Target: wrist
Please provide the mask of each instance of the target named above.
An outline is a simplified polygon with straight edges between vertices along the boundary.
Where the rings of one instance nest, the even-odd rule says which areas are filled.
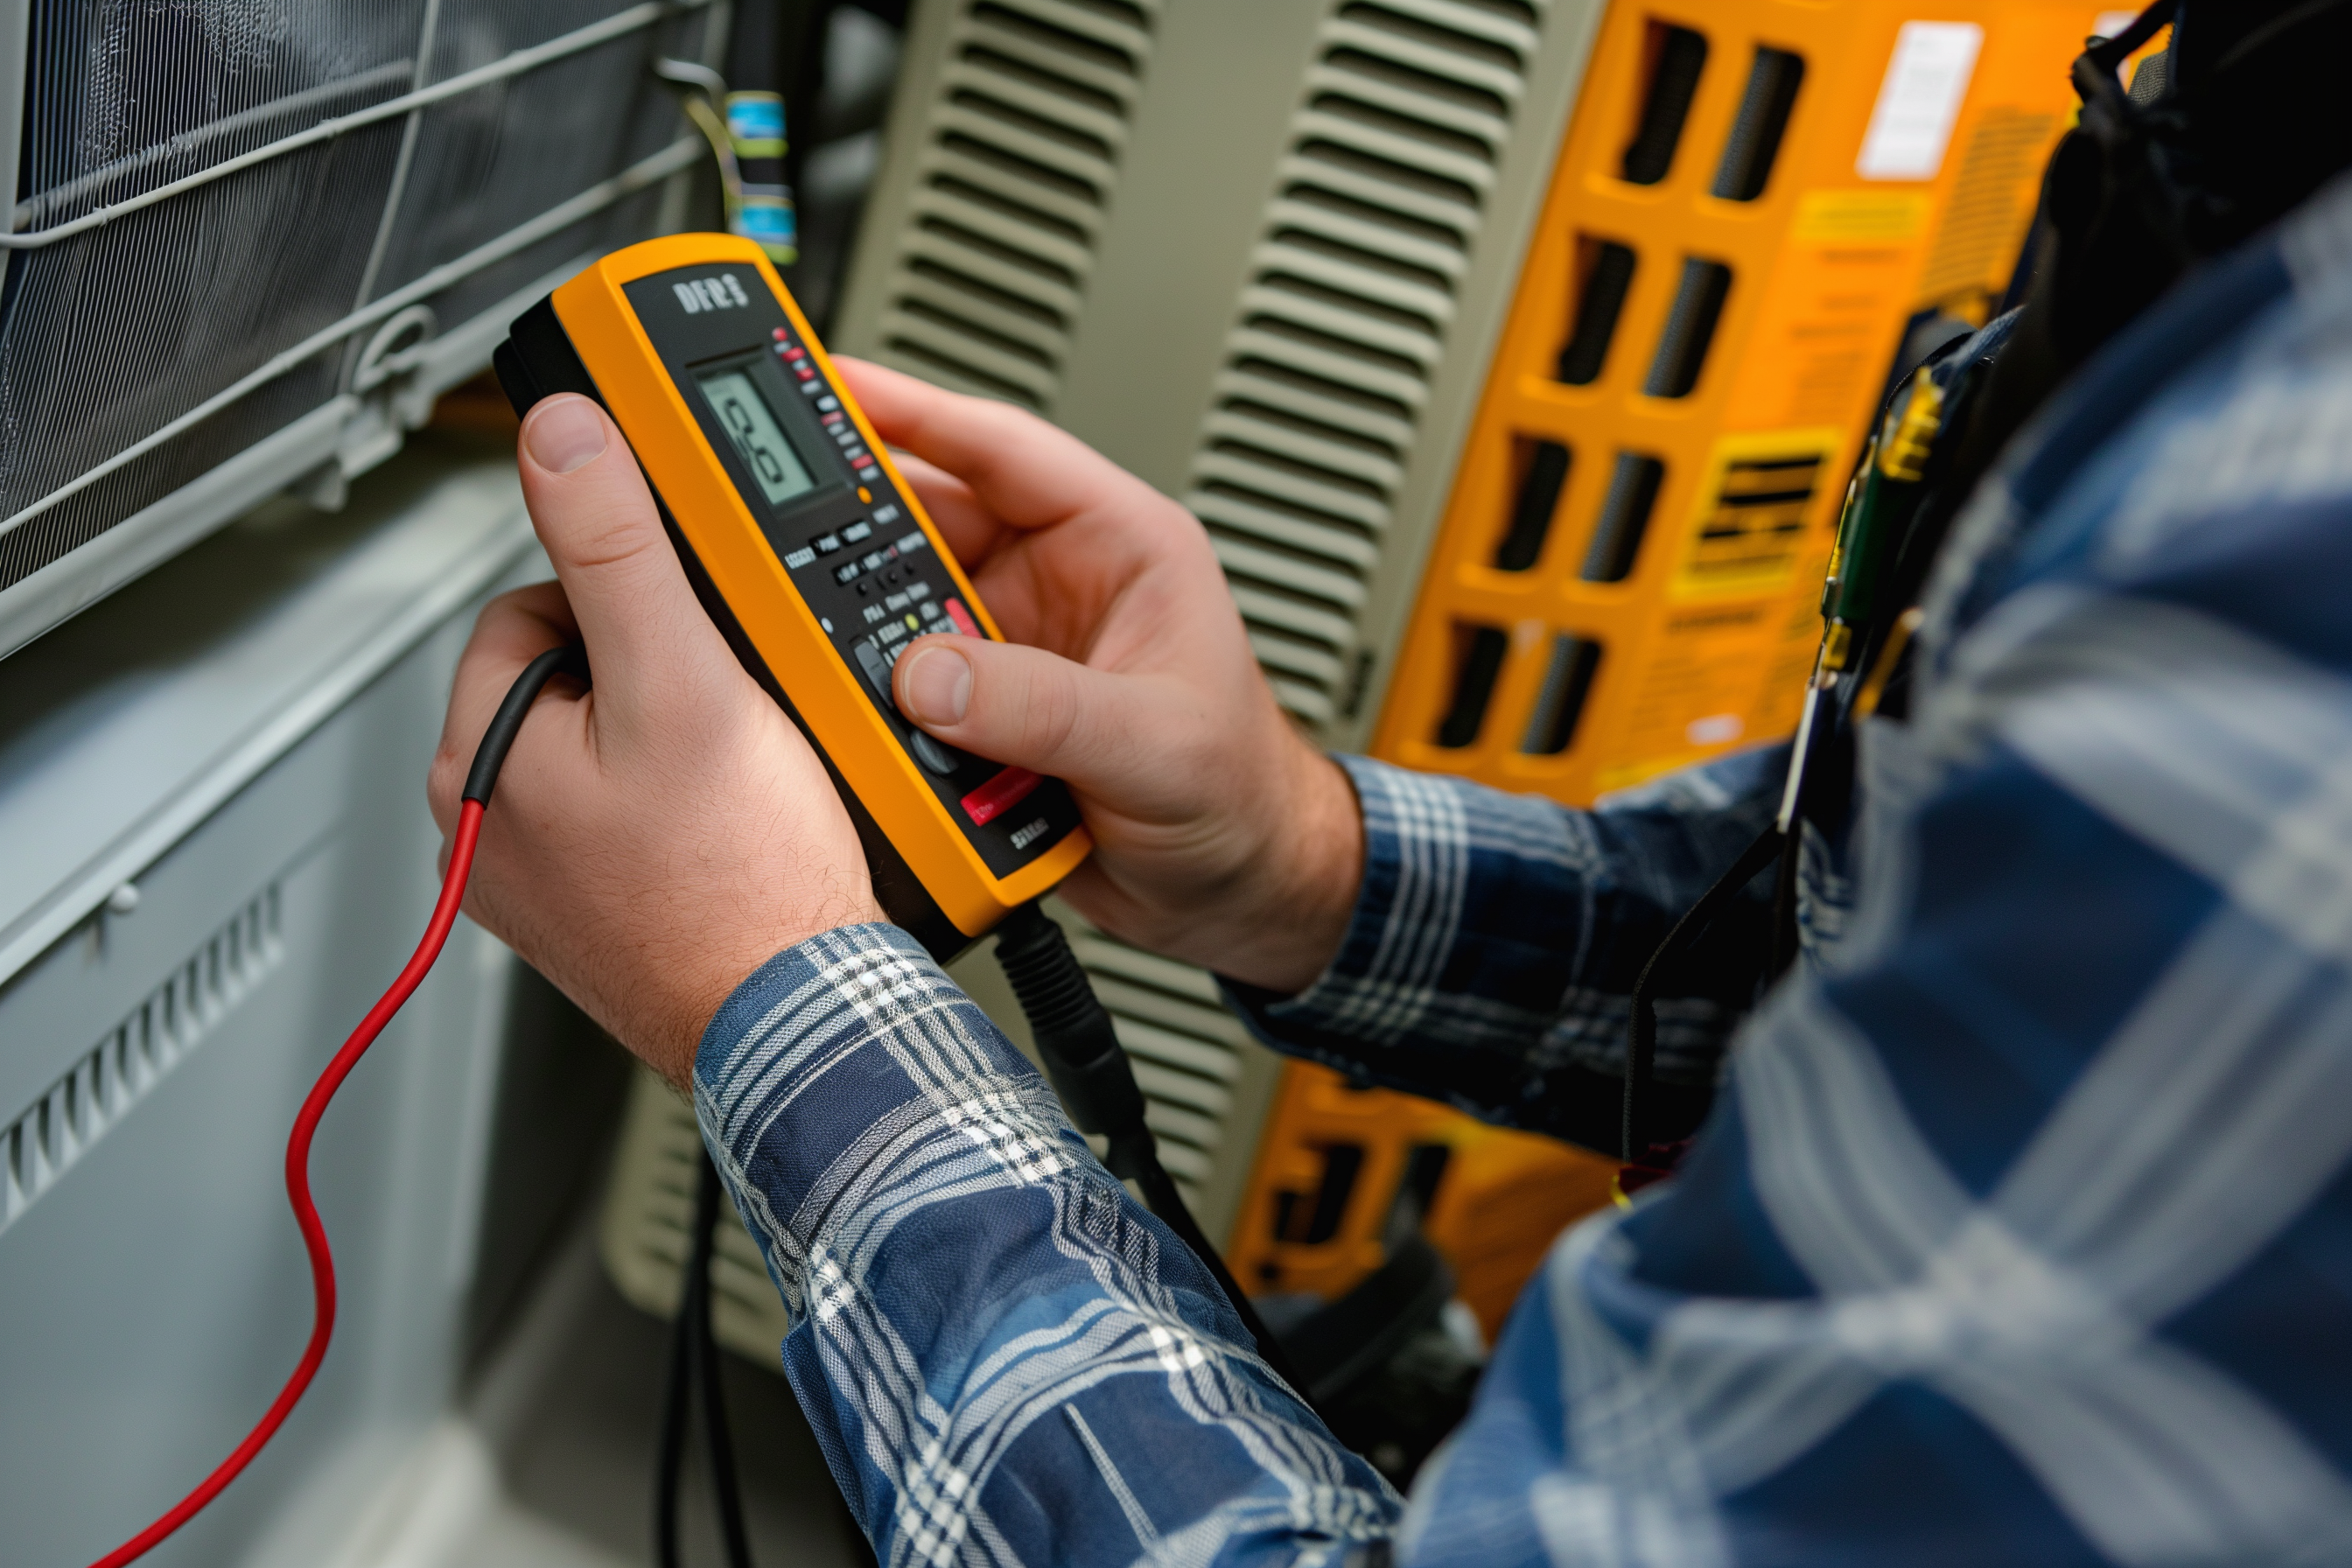
[[[1268,868],[1253,911],[1216,969],[1229,978],[1277,994],[1291,994],[1306,989],[1329,966],[1345,938],[1361,885],[1365,851],[1361,808],[1346,772],[1335,760],[1300,740],[1293,749],[1288,810],[1273,814],[1261,863]]]
[[[650,1004],[639,1017],[606,1025],[616,1037],[673,1086],[690,1094],[696,1058],[712,1022],[734,994],[782,957],[802,950],[814,940],[852,928],[887,928],[886,916],[869,893],[859,888],[820,900],[791,920],[755,925],[748,917],[703,930],[695,938],[640,955],[645,969],[633,990]]]

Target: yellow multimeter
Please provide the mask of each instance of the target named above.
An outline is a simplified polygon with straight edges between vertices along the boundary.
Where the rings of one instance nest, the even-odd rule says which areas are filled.
[[[600,401],[630,441],[697,593],[747,668],[797,723],[824,760],[860,834],[883,910],[940,958],[950,956],[1067,875],[1092,847],[1071,795],[1061,782],[973,757],[922,733],[898,710],[889,684],[894,664],[917,637],[933,630],[1001,636],[755,242],[726,235],[688,234],[645,242],[604,258],[517,319],[493,363],[519,413],[548,395],[575,391]]]

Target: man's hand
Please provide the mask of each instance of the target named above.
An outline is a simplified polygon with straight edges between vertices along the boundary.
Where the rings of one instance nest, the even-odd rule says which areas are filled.
[[[880,917],[856,833],[821,763],[788,719],[745,672],[694,596],[631,453],[603,411],[587,398],[565,395],[538,404],[522,426],[519,466],[527,503],[559,581],[508,594],[485,608],[460,663],[427,794],[437,823],[450,832],[471,755],[509,684],[534,656],[575,638],[585,643],[593,689],[558,679],[535,706],[509,756],[487,816],[466,909],[673,1083],[687,1084],[701,1031],[724,998],[769,956],[817,931]]]
[[[984,757],[1063,778],[1073,788],[1098,848],[1061,890],[1088,919],[1126,940],[1275,991],[1303,989],[1336,954],[1355,898],[1363,858],[1360,816],[1344,773],[1294,731],[1264,683],[1207,535],[1186,510],[1054,426],[1003,405],[949,394],[876,365],[835,361],[885,441],[914,456],[900,465],[1011,642],[944,636],[922,638],[898,661],[894,686],[901,709],[933,735]]]

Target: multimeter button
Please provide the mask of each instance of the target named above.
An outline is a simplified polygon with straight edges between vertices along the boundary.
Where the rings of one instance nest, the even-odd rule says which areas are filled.
[[[937,603],[926,601],[920,605],[920,613],[926,621],[934,620],[940,617],[941,613]]]
[[[898,641],[907,636],[907,627],[901,623],[894,620],[882,623],[877,628],[876,635],[883,644],[887,644]]]
[[[871,585],[869,582],[861,580],[856,584],[856,592],[861,597],[869,596],[871,590]]]
[[[891,689],[891,666],[871,643],[861,642],[854,646],[853,651],[860,668],[883,700],[896,707]]]
[[[867,571],[877,571],[887,563],[891,557],[879,550],[869,553],[863,557],[861,563]]]
[[[818,554],[826,554],[834,552],[842,548],[843,542],[838,534],[828,534],[812,541],[811,546]]]
[[[908,608],[910,602],[909,595],[904,592],[888,595],[885,601],[886,608],[892,611],[900,611]]]
[[[898,540],[895,546],[902,554],[910,553],[926,547],[929,542],[926,536],[919,530]]]
[[[968,609],[956,597],[950,597],[944,603],[944,607],[949,616],[954,623],[958,631],[967,636],[978,637],[982,635],[979,626]]]
[[[856,543],[861,542],[871,536],[872,529],[870,522],[860,521],[847,526],[841,531],[841,537],[845,543]]]
[[[959,767],[958,756],[920,730],[911,730],[908,735],[909,748],[921,764],[937,774],[952,775]]]
[[[813,563],[816,557],[816,552],[812,548],[804,548],[788,553],[783,557],[785,565],[790,569],[796,569]]]
[[[877,524],[885,524],[897,521],[902,515],[896,506],[887,504],[876,509],[872,520]]]
[[[858,575],[861,569],[857,563],[850,561],[835,569],[835,575],[837,582],[846,584]]]
[[[907,590],[907,596],[911,600],[922,600],[929,597],[931,589],[929,584],[918,580],[910,583]]]
[[[1043,782],[1040,775],[1027,769],[1015,766],[1003,769],[961,799],[961,807],[975,825],[984,825],[1025,799]]]

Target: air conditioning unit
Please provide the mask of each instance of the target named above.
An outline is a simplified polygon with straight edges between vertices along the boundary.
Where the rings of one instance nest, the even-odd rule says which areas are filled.
[[[938,0],[919,11],[834,343],[946,385],[1034,408],[1189,506],[1213,537],[1268,681],[1285,707],[1322,742],[1571,801],[1787,731],[1818,627],[1814,605],[1839,494],[1899,342],[1938,312],[1977,321],[2002,291],[2033,209],[2041,166],[2073,107],[2066,67],[2105,13],[2057,0]],[[1089,932],[1079,947],[1139,1068],[1169,1160],[1251,1287],[1337,1292],[1379,1263],[1385,1218],[1409,1187],[1491,1329],[1562,1220],[1604,1198],[1606,1163],[1296,1065],[1276,1069],[1219,1005],[1210,977]]]
[[[725,40],[727,6],[708,0],[529,8],[444,5],[433,0],[299,5],[12,0],[0,15],[0,657],[290,483],[332,506],[347,480],[394,451],[444,389],[478,372],[512,316],[589,258],[683,220],[688,166],[709,154],[649,65],[661,57],[715,62]]]

